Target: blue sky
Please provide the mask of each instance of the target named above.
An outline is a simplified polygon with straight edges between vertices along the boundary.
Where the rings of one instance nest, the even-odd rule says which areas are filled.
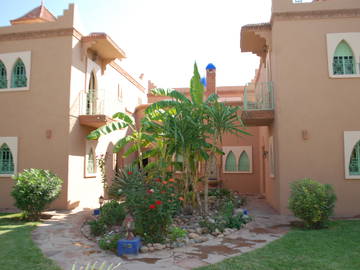
[[[211,62],[217,67],[217,85],[243,85],[252,79],[259,62],[257,57],[249,53],[240,53],[240,30],[243,24],[265,22],[270,20],[271,0],[136,0],[45,0],[45,6],[56,16],[60,16],[69,3],[75,3],[83,26],[83,35],[92,32],[106,32],[126,53],[128,58],[122,61],[122,65],[134,75],[142,73],[160,87],[185,87],[189,85],[193,62],[197,61],[201,75],[205,75],[205,66]],[[9,20],[19,17],[40,4],[42,0],[1,0],[0,13],[0,26],[9,25]]]

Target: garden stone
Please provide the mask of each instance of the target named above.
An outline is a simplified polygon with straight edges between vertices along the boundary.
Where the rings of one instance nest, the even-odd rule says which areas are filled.
[[[144,246],[140,248],[141,253],[147,253],[149,250],[149,248],[145,246]]]
[[[149,251],[152,252],[155,250],[154,247],[149,247]]]
[[[160,250],[164,248],[164,246],[163,245],[159,243],[154,243],[156,244],[153,244],[154,249],[156,250]]]
[[[195,232],[196,230],[196,233],[201,234],[203,233],[203,229],[201,228],[196,228]]]
[[[194,233],[190,233],[189,236],[190,239],[198,239],[200,236],[198,234]]]
[[[205,236],[201,236],[201,238],[200,236],[201,242],[205,242],[209,240],[209,238]]]
[[[224,237],[224,234],[220,234],[216,237],[220,238]]]

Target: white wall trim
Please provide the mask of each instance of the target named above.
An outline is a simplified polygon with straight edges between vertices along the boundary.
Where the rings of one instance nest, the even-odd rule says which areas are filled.
[[[360,78],[359,62],[360,64],[360,32],[350,32],[348,33],[330,33],[326,34],[327,49],[328,57],[328,70],[330,78]],[[353,51],[355,63],[355,74],[335,75],[333,73],[333,57],[336,49],[338,45],[342,40],[346,41]]]

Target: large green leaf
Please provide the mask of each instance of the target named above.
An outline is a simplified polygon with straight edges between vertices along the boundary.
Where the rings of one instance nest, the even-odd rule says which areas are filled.
[[[204,87],[202,83],[201,82],[200,73],[199,75],[198,68],[196,63],[195,61],[194,68],[194,73],[190,83],[190,93],[192,100],[194,104],[198,105],[202,104],[204,95]]]
[[[119,119],[130,125],[134,125],[135,122],[134,119],[125,113],[121,112],[118,112],[113,115],[113,118],[118,119]]]
[[[96,140],[102,135],[106,135],[114,131],[120,130],[127,127],[128,125],[127,123],[121,122],[112,122],[97,129],[91,132],[86,138],[89,140]]]
[[[113,152],[117,153],[118,152],[125,146],[134,140],[133,139],[131,136],[127,136],[123,138],[119,140],[118,140],[114,147]]]

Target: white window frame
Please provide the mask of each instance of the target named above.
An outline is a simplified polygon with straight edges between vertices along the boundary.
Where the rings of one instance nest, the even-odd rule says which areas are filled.
[[[8,53],[0,54],[0,59],[3,63],[6,69],[7,74],[7,88],[0,89],[0,92],[17,91],[25,91],[30,89],[30,85],[31,63],[31,51],[24,51],[20,52]],[[13,69],[18,59],[21,59],[25,66],[26,71],[27,83],[26,87],[21,87],[13,88],[11,87],[12,83],[12,77]]]
[[[355,78],[360,78],[360,69],[359,65],[360,61],[360,32],[350,32],[348,33],[330,33],[326,34],[327,49],[328,59],[328,70],[330,78],[338,79]],[[350,74],[334,75],[333,68],[333,58],[337,47],[343,39],[349,46],[352,50],[354,58],[355,64],[355,74]]]
[[[344,163],[345,179],[360,179],[360,175],[350,175],[349,166],[352,152],[357,142],[360,141],[360,131],[344,131]]]
[[[222,158],[223,160],[223,165],[222,167],[223,173],[230,174],[248,174],[253,173],[253,161],[252,150],[252,146],[224,146],[222,149],[225,154],[224,154]],[[244,150],[247,154],[250,162],[249,171],[238,171],[238,164],[240,156],[241,155]],[[236,165],[237,171],[227,171],[225,170],[226,158],[229,152],[231,152],[231,150],[234,154],[236,159]]]
[[[97,157],[96,159],[97,153],[96,151],[97,141],[93,140],[86,140],[85,149],[84,168],[84,177],[87,178],[96,178],[97,176],[98,169],[97,162]],[[95,161],[94,167],[95,165],[95,173],[88,173],[87,170],[87,166],[89,157],[89,153],[92,148],[93,152]]]
[[[14,167],[14,173],[12,174],[0,174],[0,177],[12,177],[12,176],[17,174],[18,168],[18,137],[0,137],[0,148],[2,144],[6,143],[9,148],[11,151],[13,157]]]

